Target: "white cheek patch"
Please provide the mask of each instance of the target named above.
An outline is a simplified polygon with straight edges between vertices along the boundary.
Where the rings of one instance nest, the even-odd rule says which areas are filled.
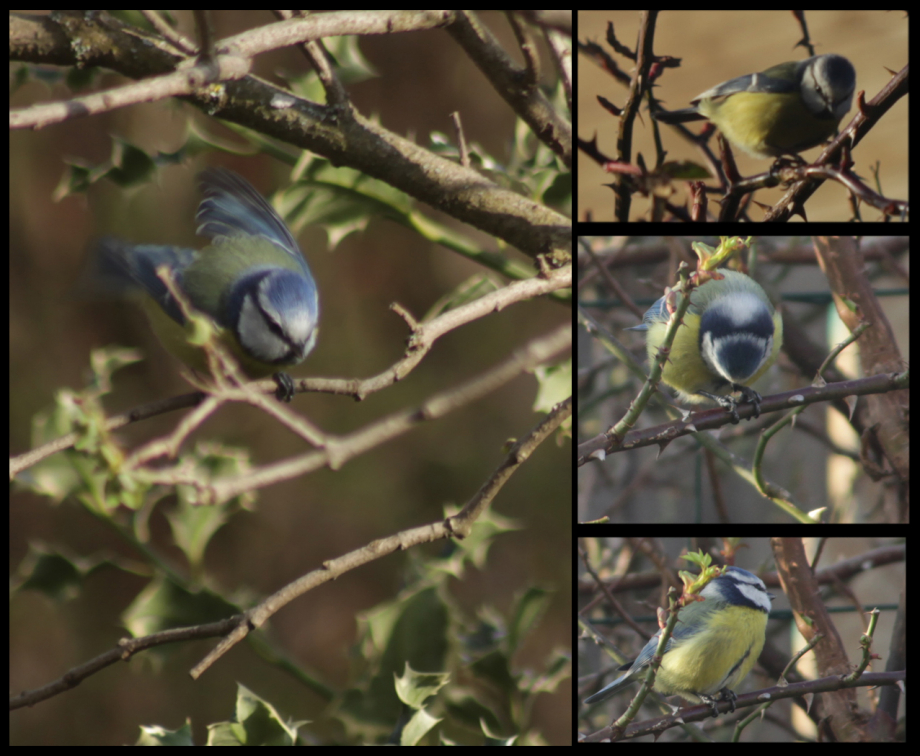
[[[240,315],[237,324],[237,336],[243,349],[255,359],[268,363],[276,363],[284,359],[289,353],[288,345],[271,329],[264,313],[257,307],[251,294],[247,294],[243,299]]]

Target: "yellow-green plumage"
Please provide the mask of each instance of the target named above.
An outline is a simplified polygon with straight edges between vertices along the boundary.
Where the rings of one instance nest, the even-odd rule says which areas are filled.
[[[666,646],[653,687],[663,695],[676,695],[695,703],[703,701],[713,706],[717,694],[730,700],[733,709],[735,695],[733,690],[751,670],[759,657],[764,645],[766,623],[771,606],[771,597],[762,581],[754,574],[736,567],[728,567],[718,576],[708,582],[700,593],[704,600],[690,603],[680,610],[676,627]],[[656,653],[661,631],[659,630],[642,649],[634,661],[618,667],[624,674],[584,701],[587,705],[608,699],[644,677]]]
[[[741,606],[733,606],[717,611],[710,611],[703,602],[693,604],[681,610],[679,621],[692,625],[697,619],[694,614],[706,613],[706,632],[685,641],[675,643],[664,656],[656,680],[655,689],[665,695],[678,695],[692,702],[700,702],[699,693],[712,696],[723,688],[734,689],[749,673],[763,650],[767,617],[765,612]]]
[[[143,304],[155,333],[169,351],[197,371],[208,371],[206,354],[188,340],[191,324],[157,273],[164,267],[171,272],[175,285],[192,309],[208,317],[217,329],[219,338],[233,353],[245,374],[253,378],[275,374],[291,385],[283,370],[302,362],[315,345],[319,312],[317,288],[298,244],[280,216],[246,180],[224,169],[208,169],[201,174],[203,197],[197,214],[198,232],[212,241],[200,251],[164,245],[136,245],[109,238],[99,242],[96,278],[106,289],[124,294],[143,292]]]
[[[711,280],[691,292],[691,304],[676,334],[668,361],[664,365],[662,381],[677,391],[682,401],[689,403],[704,403],[711,400],[696,392],[703,391],[718,395],[727,395],[734,391],[724,377],[714,373],[703,359],[699,346],[701,315],[716,299],[735,293],[743,293],[755,296],[765,304],[773,322],[772,350],[769,356],[753,374],[735,382],[740,385],[749,386],[758,380],[776,360],[782,343],[782,319],[767,297],[761,286],[743,273],[726,269],[721,269],[717,272],[725,277],[721,280]],[[666,313],[662,313],[662,318],[647,321],[647,351],[650,362],[655,359],[667,329]]]
[[[698,111],[714,123],[730,142],[753,156],[764,158],[798,153],[816,146],[827,140],[836,133],[840,120],[830,116],[822,117],[811,114],[797,93],[784,94],[739,92],[728,96],[701,100],[697,107]]]

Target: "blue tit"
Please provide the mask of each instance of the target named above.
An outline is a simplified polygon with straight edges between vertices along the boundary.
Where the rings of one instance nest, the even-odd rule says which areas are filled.
[[[212,242],[200,251],[169,246],[135,245],[107,237],[99,243],[96,273],[108,287],[144,292],[144,304],[155,332],[166,348],[195,370],[208,371],[204,352],[188,343],[185,316],[156,273],[158,266],[167,266],[194,308],[211,317],[220,330],[220,339],[228,345],[248,377],[256,378],[274,374],[279,386],[279,398],[290,400],[294,386],[284,369],[301,363],[312,350],[317,339],[319,310],[317,288],[303,255],[287,226],[261,195],[243,178],[225,169],[211,168],[199,175],[203,196],[196,216],[198,233]]]
[[[671,112],[661,111],[654,114],[656,120],[668,123],[707,119],[717,126],[732,144],[753,156],[763,158],[795,154],[818,145],[834,135],[842,118],[850,109],[856,82],[855,70],[849,60],[837,54],[823,54],[803,61],[782,63],[762,72],[738,77],[719,84],[690,101],[695,107]]]
[[[761,286],[745,274],[727,269],[719,269],[722,280],[712,279],[690,292],[690,305],[674,338],[669,359],[664,365],[661,381],[676,390],[682,402],[693,404],[713,401],[731,413],[734,423],[738,423],[737,400],[727,395],[740,390],[743,401],[754,405],[754,417],[759,416],[761,396],[748,386],[758,380],[776,360],[783,340],[782,320]],[[645,313],[642,324],[627,330],[646,331],[647,352],[650,361],[655,359],[665,336],[670,315],[664,296]]]
[[[761,580],[749,571],[736,567],[728,567],[702,589],[700,595],[706,600],[692,603],[680,610],[676,627],[666,646],[653,688],[663,695],[678,695],[693,703],[705,703],[713,709],[713,716],[717,715],[714,694],[719,693],[720,700],[729,700],[732,712],[736,696],[732,689],[746,677],[760,656],[765,640],[765,630],[772,597]],[[585,700],[585,705],[606,700],[645,673],[656,651],[660,636],[660,630],[647,643],[634,661],[618,667],[625,674]]]

